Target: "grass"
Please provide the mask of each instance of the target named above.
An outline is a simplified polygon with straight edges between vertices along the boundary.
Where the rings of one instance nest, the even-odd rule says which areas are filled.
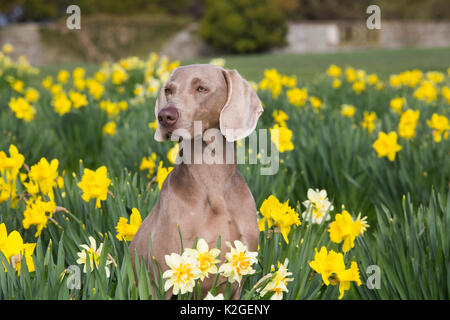
[[[358,287],[353,280],[343,299],[450,299],[449,246],[448,230],[450,223],[450,166],[448,161],[450,138],[437,142],[427,121],[436,113],[450,118],[449,99],[443,95],[443,87],[450,87],[450,79],[446,69],[450,64],[448,49],[409,50],[381,50],[323,55],[268,55],[227,58],[227,67],[236,68],[250,80],[261,81],[265,68],[276,67],[281,74],[297,72],[307,80],[296,85],[300,88],[306,87],[309,95],[319,97],[323,105],[316,111],[308,99],[303,106],[296,106],[288,98],[286,85],[277,97],[269,90],[257,89],[265,110],[258,122],[258,128],[272,128],[275,123],[272,111],[283,110],[288,117],[286,125],[292,134],[285,137],[293,143],[293,149],[280,154],[280,171],[271,177],[260,175],[261,165],[240,165],[239,169],[249,185],[258,209],[271,194],[289,204],[301,220],[301,225],[290,225],[287,241],[276,226],[260,232],[257,271],[245,281],[242,297],[261,299],[252,287],[278,263],[289,259],[288,269],[294,280],[288,283],[284,299],[337,299],[338,285],[323,285],[321,275],[311,269],[309,263],[321,247],[341,253],[343,244],[330,241],[329,225],[345,208],[355,220],[359,213],[368,217],[369,229],[356,237],[355,247],[342,254],[347,269],[353,261],[357,263],[362,283]],[[43,67],[37,77],[9,65],[0,77],[0,223],[5,224],[8,234],[16,231],[26,243],[37,243],[32,258],[35,270],[28,270],[28,261],[22,259],[20,276],[8,259],[18,258],[0,246],[0,259],[7,268],[0,268],[0,299],[164,299],[163,279],[157,269],[151,278],[143,263],[135,269],[141,284],[136,286],[127,242],[118,240],[116,227],[120,218],[129,219],[133,208],[137,208],[144,220],[158,199],[159,191],[155,178],[161,160],[165,168],[172,165],[166,156],[173,143],[158,143],[153,139],[154,131],[148,124],[155,120],[154,108],[156,95],[135,96],[136,85],[142,85],[148,90],[143,67],[127,70],[129,80],[118,85],[109,77],[105,80],[103,96],[97,100],[87,89],[81,90],[89,104],[60,116],[52,103],[57,94],[43,88],[39,80],[48,75],[55,75],[61,66]],[[429,102],[418,99],[413,93],[422,85],[394,87],[387,83],[381,90],[367,83],[364,91],[357,95],[341,74],[342,86],[335,89],[325,71],[331,63],[376,71],[385,80],[390,73],[406,69],[445,70],[442,81],[434,84],[436,96]],[[400,116],[389,107],[390,100],[398,96],[405,97],[406,108],[420,111],[420,117],[415,125],[413,138],[398,137],[398,142],[402,147],[393,161],[378,156],[373,146],[380,132],[397,132]],[[84,202],[79,184],[86,168],[95,170],[104,164],[112,183],[100,208],[96,208],[94,199]],[[80,274],[80,289],[68,288],[69,270],[77,262],[80,245],[89,243],[89,236],[104,246],[97,267]],[[36,111],[35,118],[27,123],[10,109],[8,102],[23,95],[11,90],[11,76],[39,90],[40,98],[32,104]],[[329,211],[330,221],[312,225],[303,215],[309,188],[325,189],[334,209]],[[37,221],[28,228],[24,226],[25,213],[37,196],[64,209],[53,213],[39,237],[35,236]],[[42,169],[43,179],[52,184],[54,199],[29,185],[34,178],[27,171],[43,157],[50,161],[58,158],[59,165],[54,175]],[[5,161],[11,144],[15,144],[27,163],[14,176],[10,161]],[[375,264],[381,269],[381,289],[375,292],[367,287],[367,268]],[[109,113],[101,108],[101,100],[128,101],[128,108]],[[377,112],[372,134],[361,125],[366,111]],[[156,155],[154,172],[140,170],[141,159]],[[355,113],[351,118],[340,114],[343,103],[355,105]],[[110,136],[102,133],[103,126],[110,121],[116,122],[116,133]],[[67,92],[75,89],[71,78],[62,88]],[[89,74],[93,74],[99,66],[85,65]],[[57,184],[54,176],[63,176],[64,186]],[[104,270],[107,262],[111,274],[108,278]],[[194,292],[179,298],[193,298]],[[75,65],[63,65],[69,70]],[[228,250],[222,242],[221,249]]]
[[[391,74],[410,69],[446,71],[450,64],[450,48],[406,48],[404,49],[377,49],[335,53],[303,54],[268,54],[246,55],[235,55],[223,56],[226,61],[226,69],[237,69],[243,77],[249,80],[258,81],[264,76],[264,69],[274,68],[284,74],[294,74],[303,81],[307,82],[312,81],[317,74],[323,72],[331,64],[336,64],[342,66],[351,66],[364,69],[368,72],[375,72],[384,80]],[[57,71],[63,68],[70,70],[80,65],[75,63],[47,65],[41,67],[42,74],[56,75]],[[211,60],[210,56],[194,59],[180,61],[183,65],[197,63],[207,63]],[[83,64],[89,74],[98,69],[98,65],[94,63]]]
[[[227,63],[226,67],[237,69],[246,79],[250,79],[255,81],[261,79],[263,76],[264,69],[276,68],[280,73],[287,74],[294,74],[304,81],[307,82],[311,81],[317,73],[322,72],[327,69],[330,64],[334,64],[342,66],[352,66],[356,68],[361,68],[369,72],[376,72],[381,78],[386,79],[390,74],[400,72],[407,69],[432,70],[446,71],[450,64],[450,48],[437,48],[429,49],[405,48],[403,49],[377,49],[335,53],[305,54],[276,54],[272,55],[268,54],[250,55],[224,56]],[[183,64],[200,63],[206,63],[211,59],[205,58],[182,61]]]

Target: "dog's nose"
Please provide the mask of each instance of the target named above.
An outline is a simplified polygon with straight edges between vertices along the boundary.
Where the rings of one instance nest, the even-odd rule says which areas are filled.
[[[165,127],[169,127],[175,124],[178,120],[179,116],[177,108],[176,108],[172,106],[162,108],[158,114],[158,120],[161,125]]]

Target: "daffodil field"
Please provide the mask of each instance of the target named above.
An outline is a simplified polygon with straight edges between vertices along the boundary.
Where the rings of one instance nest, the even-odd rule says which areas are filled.
[[[137,259],[136,274],[140,282],[138,287],[127,248],[142,221],[156,203],[161,185],[173,166],[178,147],[171,142],[159,143],[152,139],[156,128],[154,105],[161,86],[180,63],[151,53],[146,59],[131,57],[112,63],[104,63],[93,73],[81,67],[49,74],[29,65],[25,57],[15,60],[8,55],[14,49],[6,45],[0,55],[0,261],[0,299],[164,299],[168,290],[181,299],[202,299],[199,283],[206,277],[224,278],[228,284],[238,282],[242,287],[241,299],[450,299],[450,138],[450,67],[446,73],[430,70],[407,70],[384,79],[363,70],[343,65],[332,65],[307,84],[295,76],[281,74],[275,69],[265,70],[263,79],[250,79],[265,109],[256,128],[279,129],[279,141],[274,141],[281,155],[278,174],[266,176],[260,174],[260,164],[238,165],[255,198],[259,218],[260,235],[258,252],[251,252],[239,241],[211,248],[200,238],[192,247],[165,257],[170,270],[153,269],[150,277],[144,264]],[[219,292],[217,280],[207,299],[229,299],[229,291]],[[220,251],[228,252],[225,262],[218,259]],[[211,63],[225,65],[224,59],[214,59]]]

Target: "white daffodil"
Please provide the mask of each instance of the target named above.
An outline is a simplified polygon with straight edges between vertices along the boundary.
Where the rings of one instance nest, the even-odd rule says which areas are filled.
[[[215,296],[212,295],[211,292],[208,292],[208,293],[204,299],[205,300],[224,300],[224,297],[222,293],[219,294]]]
[[[258,263],[256,258],[258,254],[257,252],[249,252],[247,248],[243,243],[238,240],[234,241],[235,248],[228,242],[225,244],[230,247],[230,252],[226,253],[226,258],[227,262],[220,266],[219,271],[223,276],[227,278],[230,283],[237,281],[240,285],[241,280],[244,275],[250,275],[254,273],[253,264]]]
[[[216,264],[220,262],[220,260],[216,259],[220,254],[220,250],[216,248],[209,250],[207,242],[203,239],[199,239],[197,243],[196,249],[191,249],[189,248],[185,249],[187,255],[191,255],[195,258],[197,262],[197,267],[201,270],[200,280],[202,280],[210,274],[216,274],[218,271]]]
[[[293,278],[287,278],[293,274],[288,271],[287,267],[288,263],[288,259],[286,258],[283,264],[278,263],[278,269],[275,273],[273,278],[260,292],[260,296],[262,297],[270,292],[274,292],[270,299],[273,300],[282,300],[283,296],[283,292],[288,292],[287,286],[287,282],[293,280]],[[272,266],[273,270],[275,268]]]
[[[302,218],[312,223],[321,224],[326,214],[326,221],[330,220],[330,215],[326,213],[334,209],[334,207],[328,199],[326,190],[320,190],[318,189],[314,190],[310,188],[307,193],[308,200],[301,203],[308,209],[302,213]]]
[[[208,63],[222,67],[224,67],[226,62],[224,58],[215,58],[213,59]]]
[[[96,245],[96,241],[91,235],[89,238],[90,246],[84,244],[79,246],[84,250],[77,253],[79,258],[76,262],[79,264],[84,264],[83,272],[86,273],[87,271],[87,257],[89,257],[90,267],[92,272],[94,269],[94,262],[96,268],[98,267],[103,247],[103,242],[97,250]],[[110,271],[108,266],[105,266],[106,274],[108,278],[110,275]],[[112,261],[108,259],[105,264],[108,265],[112,263]]]
[[[192,292],[195,285],[195,280],[199,278],[202,274],[201,270],[197,267],[197,261],[195,256],[185,251],[182,255],[174,253],[165,256],[166,263],[170,269],[163,273],[163,278],[167,280],[165,280],[165,291],[167,291],[173,286],[173,294],[176,295],[180,293],[183,294],[188,292]]]

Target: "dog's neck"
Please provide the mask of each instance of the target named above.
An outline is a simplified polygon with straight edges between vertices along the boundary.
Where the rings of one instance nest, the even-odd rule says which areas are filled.
[[[203,180],[214,181],[216,178],[223,183],[224,179],[228,179],[237,171],[236,142],[227,142],[224,136],[220,135],[217,140],[205,141],[200,138],[199,139],[185,140],[180,143],[180,149],[177,160],[181,162],[178,166],[180,166],[180,169],[186,170],[195,177]]]

